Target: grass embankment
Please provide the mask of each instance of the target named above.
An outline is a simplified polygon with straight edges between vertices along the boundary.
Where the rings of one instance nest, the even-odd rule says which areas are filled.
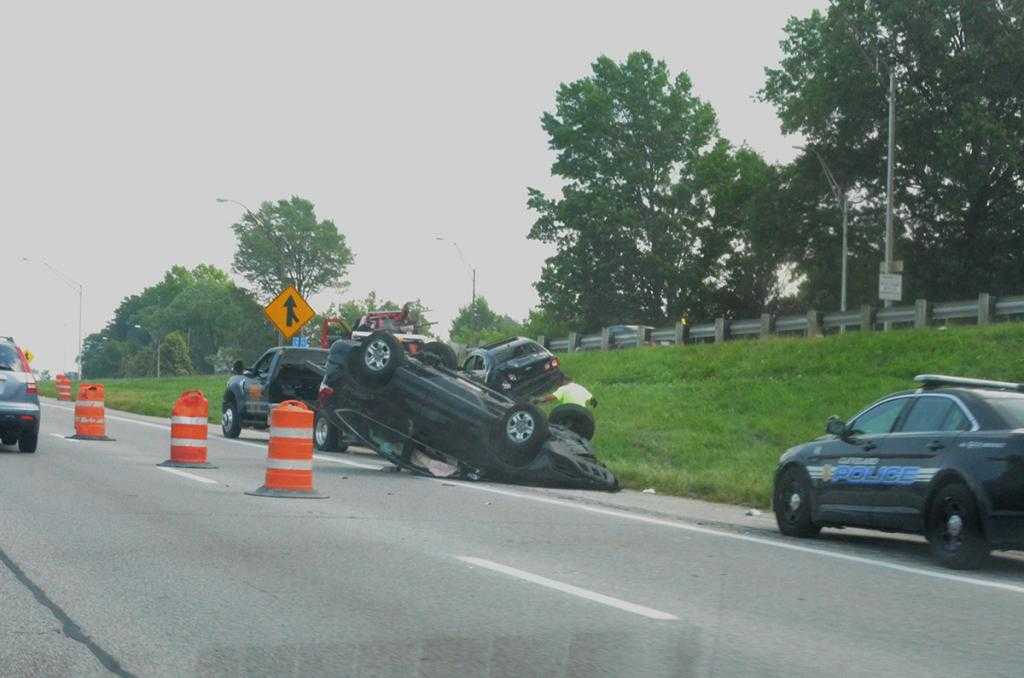
[[[893,391],[911,388],[916,373],[939,373],[1024,382],[1024,322],[992,326],[848,334],[817,339],[781,339],[738,341],[717,345],[650,348],[562,356],[563,369],[598,397],[596,445],[600,456],[628,488],[654,487],[659,492],[765,507],[770,503],[771,476],[779,455],[790,446],[822,435],[829,414],[848,418],[875,399]]]
[[[1024,381],[1024,322],[979,328],[968,327],[841,335],[815,339],[781,339],[738,341],[717,345],[649,348],[562,356],[564,370],[598,397],[596,446],[599,455],[629,488],[655,487],[658,492],[764,507],[769,503],[772,471],[780,453],[792,445],[819,436],[830,413],[847,418],[883,394],[912,387],[914,374],[930,372],[1016,381]],[[176,378],[104,380],[108,407],[149,415],[168,416],[173,403],[183,390],[201,389],[210,401],[210,420],[218,423],[226,375]],[[44,395],[56,396],[51,382],[40,386]]]

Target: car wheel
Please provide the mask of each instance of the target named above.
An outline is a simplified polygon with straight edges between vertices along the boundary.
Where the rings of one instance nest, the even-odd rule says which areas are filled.
[[[19,438],[18,434],[14,432],[6,432],[0,435],[0,442],[4,445],[12,445],[18,442]]]
[[[454,350],[448,345],[442,342],[435,341],[426,343],[423,348],[423,353],[434,356],[438,359],[441,365],[448,369],[453,371],[458,369],[458,359]]]
[[[317,449],[322,451],[341,452],[346,451],[348,445],[342,439],[337,428],[329,422],[328,417],[317,411],[314,426],[314,441]]]
[[[376,331],[362,339],[360,350],[352,352],[353,367],[357,380],[366,386],[380,386],[387,383],[404,360],[405,352],[399,341],[390,332]]]
[[[540,409],[530,403],[519,403],[510,408],[500,421],[498,429],[499,448],[495,458],[505,472],[523,468],[534,460],[541,444],[548,436],[547,420]]]
[[[954,569],[973,569],[978,567],[989,554],[990,548],[982,532],[980,518],[973,494],[964,484],[955,482],[942,486],[935,494],[928,510],[927,536],[933,556],[944,566]]]
[[[18,445],[20,453],[33,453],[36,451],[38,443],[38,429],[23,432],[18,439]]]
[[[792,467],[783,472],[776,483],[773,501],[773,505],[778,527],[781,533],[787,536],[806,538],[815,536],[821,531],[821,526],[814,523],[811,516],[811,487],[809,477],[804,469]]]
[[[563,426],[580,436],[591,441],[595,432],[596,424],[593,414],[586,408],[575,404],[562,404],[555,407],[548,415],[549,424]]]
[[[222,427],[223,435],[227,438],[238,438],[241,431],[241,418],[238,409],[237,403],[233,398],[224,403],[222,411]]]

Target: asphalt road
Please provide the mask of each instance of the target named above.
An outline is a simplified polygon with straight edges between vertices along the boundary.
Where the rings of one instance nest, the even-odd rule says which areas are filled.
[[[244,432],[242,441],[225,441],[212,428],[208,454],[218,468],[172,473],[155,466],[169,455],[167,422],[108,411],[108,432],[116,442],[76,442],[62,437],[72,431],[71,409],[48,403],[39,450],[34,456],[0,447],[0,674],[18,676],[152,675],[513,676],[1020,676],[1024,658],[1024,560],[1002,555],[979,573],[959,574],[932,567],[922,541],[853,531],[827,532],[819,540],[795,541],[777,536],[768,515],[748,518],[738,509],[628,492],[610,495],[443,481],[380,472],[381,460],[364,454],[317,455],[315,484],[328,500],[264,499],[243,494],[262,484],[265,447],[258,434]]]

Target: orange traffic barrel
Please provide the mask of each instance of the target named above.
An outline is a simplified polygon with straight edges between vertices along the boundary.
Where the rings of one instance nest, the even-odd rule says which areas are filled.
[[[317,493],[313,486],[313,437],[314,413],[302,402],[291,400],[281,403],[272,410],[270,417],[270,435],[265,484],[256,490],[245,494],[256,496],[310,498],[324,498],[328,495]]]
[[[104,386],[99,384],[83,384],[79,386],[74,412],[75,434],[69,438],[84,440],[113,440],[105,435],[105,423]]]
[[[64,374],[62,373],[55,376],[55,380],[57,395],[59,401],[71,401],[71,380]]]
[[[208,401],[201,391],[185,391],[176,401],[172,409],[170,436],[170,458],[158,465],[168,467],[203,468],[217,468],[207,461],[208,413]]]

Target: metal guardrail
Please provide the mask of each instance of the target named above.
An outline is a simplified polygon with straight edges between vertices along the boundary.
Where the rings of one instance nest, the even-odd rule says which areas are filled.
[[[925,300],[917,300],[914,304],[879,308],[864,306],[859,309],[821,314],[814,309],[802,315],[790,315],[777,318],[767,315],[754,319],[724,319],[688,326],[680,323],[672,327],[652,328],[641,326],[616,326],[595,334],[584,335],[578,334],[562,339],[540,340],[553,352],[602,350],[650,345],[661,345],[727,341],[732,339],[780,335],[816,336],[827,332],[844,331],[855,328],[860,331],[883,330],[908,326],[923,327],[957,321],[985,324],[998,320],[1024,320],[1024,295],[994,298],[984,293],[972,300],[931,303]]]

